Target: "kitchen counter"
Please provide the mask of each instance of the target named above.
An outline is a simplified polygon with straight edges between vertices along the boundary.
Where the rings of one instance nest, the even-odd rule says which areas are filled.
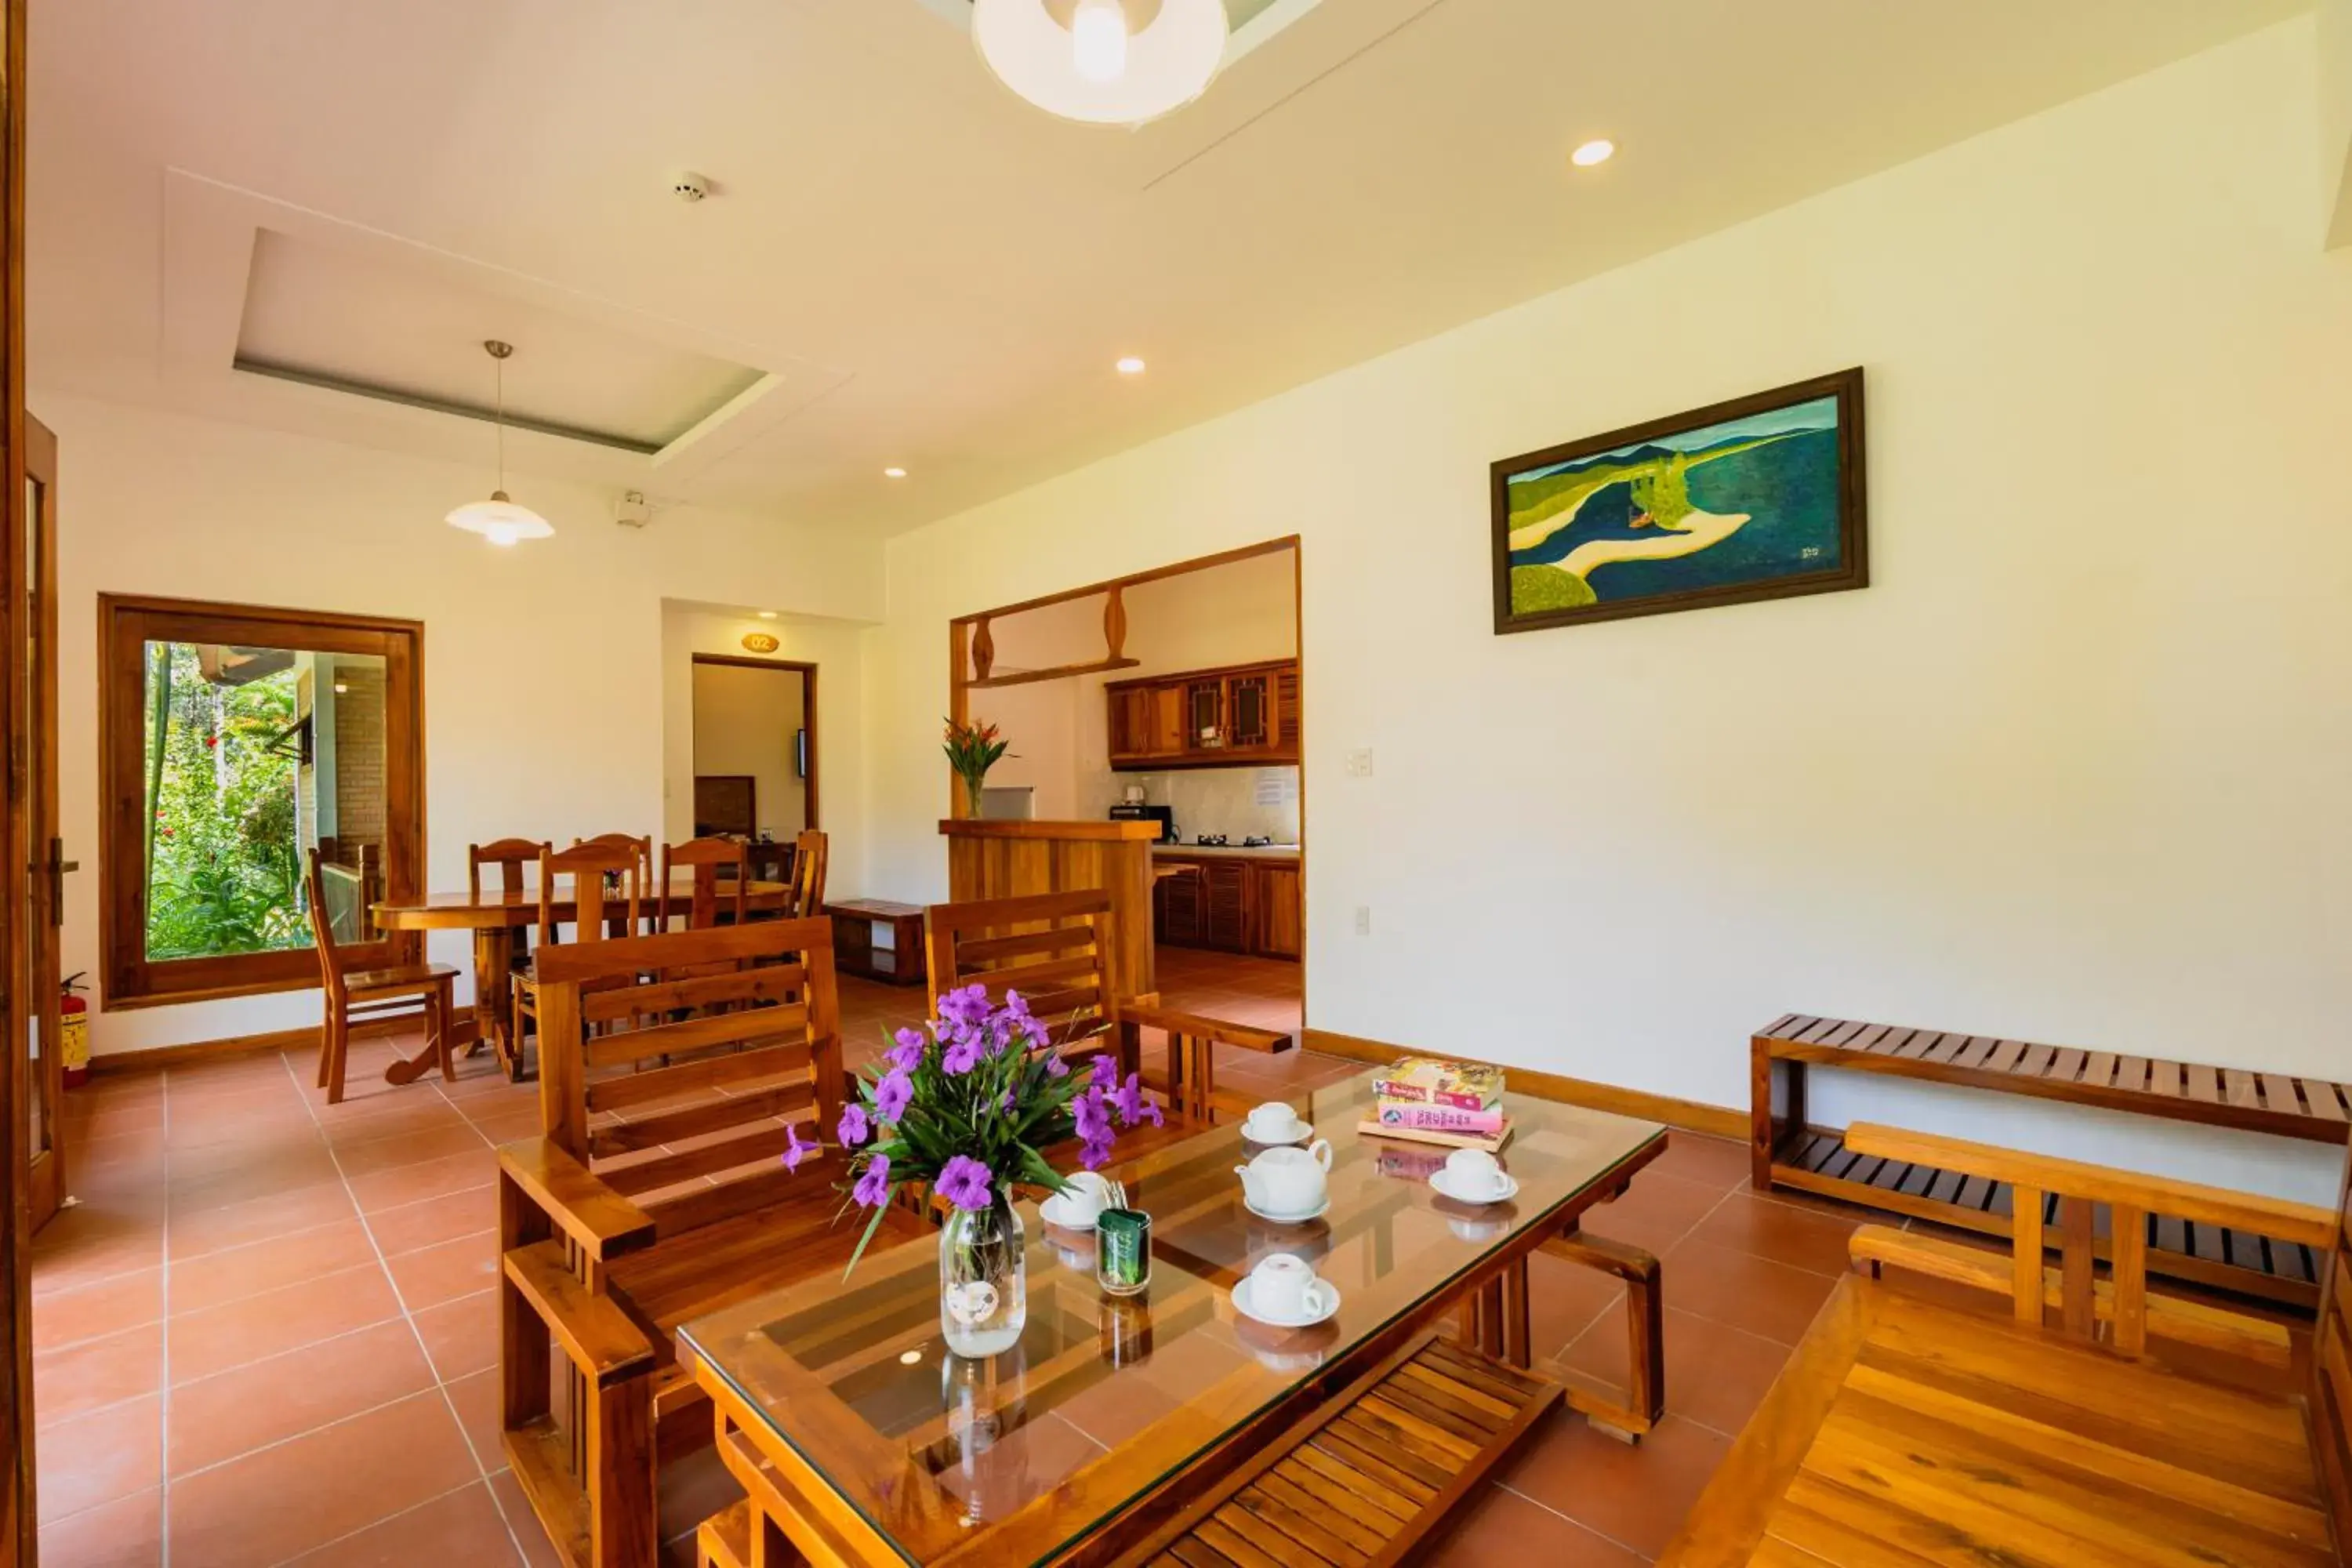
[[[1245,847],[1237,844],[1225,847],[1156,844],[1150,848],[1154,859],[1213,858],[1245,858],[1296,862],[1302,857],[1302,847],[1297,844]]]

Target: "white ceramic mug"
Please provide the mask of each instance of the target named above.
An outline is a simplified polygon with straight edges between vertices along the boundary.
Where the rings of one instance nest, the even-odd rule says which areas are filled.
[[[1508,1187],[1510,1179],[1493,1153],[1475,1147],[1454,1150],[1447,1157],[1444,1167],[1448,1184],[1463,1194],[1475,1195],[1498,1194]]]
[[[1273,1101],[1258,1105],[1247,1113],[1243,1125],[1244,1134],[1254,1142],[1264,1143],[1283,1142],[1297,1137],[1310,1129],[1287,1102]]]
[[[1071,1228],[1085,1229],[1092,1226],[1103,1208],[1109,1205],[1110,1183],[1097,1172],[1082,1171],[1068,1177],[1068,1185],[1059,1196],[1056,1222]]]
[[[1278,1253],[1267,1256],[1250,1273],[1252,1308],[1259,1317],[1295,1321],[1320,1316],[1329,1310],[1332,1300],[1332,1288],[1318,1277],[1310,1264],[1291,1254]]]

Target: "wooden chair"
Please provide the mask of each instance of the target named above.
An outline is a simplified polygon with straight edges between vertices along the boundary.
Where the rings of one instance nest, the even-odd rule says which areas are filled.
[[[928,978],[934,1016],[942,993],[979,982],[998,1003],[1007,989],[1019,990],[1036,1016],[1053,1025],[1057,1045],[1108,1033],[1108,1044],[1087,1044],[1077,1054],[1109,1048],[1118,1058],[1122,1074],[1139,1070],[1140,1028],[1160,1029],[1169,1037],[1166,1090],[1171,1105],[1195,1123],[1213,1121],[1213,1050],[1217,1044],[1271,1054],[1290,1048],[1292,1037],[1162,1007],[1156,994],[1125,998],[1115,995],[1107,977],[1108,956],[1116,951],[1115,918],[1108,891],[1096,889],[932,906],[926,913]]]
[[[674,926],[667,901],[676,868],[690,868],[692,892],[684,929],[702,930],[722,923],[740,924],[745,921],[749,857],[745,845],[735,839],[701,837],[663,847],[652,918],[656,931],[668,932]]]
[[[572,906],[572,928],[576,941],[593,942],[608,935],[635,935],[640,931],[644,879],[635,844],[585,842],[559,852],[542,847],[538,875],[539,903],[533,951],[514,971],[512,1040],[519,1058],[523,1051],[530,1021],[537,1016],[538,963],[542,954],[562,941],[557,906],[568,902]],[[614,878],[619,886],[608,889],[605,878]],[[566,883],[571,896],[561,896]]]
[[[626,850],[635,856],[638,870],[638,883],[641,898],[654,898],[655,892],[652,879],[655,868],[655,842],[651,836],[638,837],[619,833],[609,833],[584,839],[574,839],[573,848],[593,847],[615,850]],[[616,935],[637,934],[635,926],[625,931],[616,926],[610,934]],[[649,931],[655,929],[650,924],[646,929]]]
[[[470,898],[478,902],[483,895],[482,871],[485,866],[496,866],[500,872],[500,889],[509,895],[520,893],[524,889],[523,868],[536,865],[541,855],[551,847],[546,842],[509,837],[486,845],[468,845],[468,889]]]
[[[2008,1252],[1873,1226],[1854,1232],[1851,1256],[1872,1277],[1843,1279],[1659,1561],[1662,1568],[1725,1568],[1759,1562],[1868,1568],[1892,1562],[2332,1563],[2352,1538],[2352,1451],[2345,1422],[2352,1394],[2352,1332],[2347,1332],[2346,1240],[2352,1186],[2332,1210],[1882,1127],[1853,1125],[1846,1144],[1867,1158],[1917,1162],[2015,1186],[2019,1224]],[[2298,1363],[2284,1325],[2147,1290],[2147,1232],[2158,1215],[2321,1247],[2326,1282],[2312,1356]],[[1879,1279],[1890,1268],[2006,1300],[2000,1314],[1921,1297]],[[2104,1278],[2095,1268],[2103,1214],[2111,1264]],[[2048,1268],[2049,1219],[2054,1208],[2060,1265]]]
[[[317,848],[306,851],[306,880],[310,930],[320,969],[324,1004],[318,1081],[332,1105],[343,1100],[346,1056],[352,1025],[357,1022],[382,1022],[414,1015],[425,1022],[430,1047],[447,1079],[456,1078],[452,1053],[455,968],[426,963],[369,970],[346,970],[339,949],[344,935],[355,942],[363,938],[364,900],[351,904],[352,925],[340,934],[331,918],[325,872]]]
[[[824,913],[826,877],[829,857],[829,841],[825,833],[808,829],[797,835],[791,868],[786,918],[803,919],[818,917]]]
[[[813,1142],[831,1133],[846,1090],[828,921],[764,921],[542,949],[538,977],[543,1135],[499,1151],[504,1448],[541,1522],[573,1568],[651,1568],[656,1560],[656,1466],[714,1437],[707,1400],[676,1363],[674,1330],[685,1321],[818,1274],[840,1272],[865,1226],[836,1218],[843,1170],[837,1152],[825,1149],[789,1173],[779,1165],[791,1121]],[[914,1216],[893,1210],[875,1245],[927,1233]],[[632,1028],[626,1023],[715,1005],[734,1010]],[[646,978],[685,970],[707,971],[685,981]],[[562,1346],[562,1382],[551,1377],[551,1348]]]

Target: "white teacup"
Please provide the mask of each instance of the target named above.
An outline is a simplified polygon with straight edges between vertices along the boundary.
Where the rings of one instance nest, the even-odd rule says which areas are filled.
[[[1289,1104],[1278,1100],[1259,1104],[1248,1112],[1243,1122],[1243,1133],[1252,1142],[1261,1143],[1279,1143],[1292,1141],[1312,1131],[1311,1125],[1299,1117]]]
[[[1332,1306],[1335,1294],[1332,1286],[1318,1278],[1311,1265],[1292,1254],[1277,1253],[1265,1258],[1249,1273],[1251,1308],[1259,1317],[1286,1321],[1301,1321],[1324,1315]]]
[[[1465,1195],[1476,1196],[1498,1195],[1509,1187],[1510,1178],[1493,1153],[1481,1149],[1461,1148],[1454,1151],[1447,1156],[1444,1167],[1447,1184]]]
[[[1111,1205],[1110,1182],[1097,1172],[1081,1171],[1070,1176],[1066,1189],[1058,1195],[1054,1221],[1074,1230],[1092,1227],[1103,1209]]]

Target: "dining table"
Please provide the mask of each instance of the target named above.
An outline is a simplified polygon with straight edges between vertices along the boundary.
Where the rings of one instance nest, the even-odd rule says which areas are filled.
[[[538,888],[488,888],[429,893],[421,899],[381,901],[372,908],[378,928],[402,931],[468,931],[473,933],[474,1001],[471,1036],[452,1045],[490,1046],[509,1079],[525,1077],[521,1042],[513,1039],[511,980],[515,957],[528,950],[530,932],[543,915]],[[640,912],[668,921],[692,913],[695,893],[695,872],[675,871],[665,888],[643,896]],[[744,887],[747,914],[776,914],[788,909],[792,889],[783,882],[752,879]],[[429,1046],[415,1058],[396,1060],[386,1071],[388,1080],[397,1083],[409,1081],[439,1060],[437,1047]],[[556,899],[546,912],[555,923],[574,923],[577,912],[572,899]]]
[[[872,1564],[1094,1564],[1209,1561],[1171,1532],[1247,1479],[1302,1424],[1331,1419],[1332,1402],[1457,1323],[1459,1339],[1501,1366],[1530,1366],[1528,1258],[1538,1250],[1579,1247],[1580,1217],[1664,1151],[1668,1133],[1660,1124],[1531,1098],[1506,1097],[1513,1129],[1500,1156],[1517,1187],[1509,1199],[1473,1207],[1442,1196],[1428,1182],[1450,1151],[1375,1135],[1371,1073],[1292,1100],[1332,1151],[1326,1208],[1303,1223],[1265,1220],[1247,1208],[1236,1168],[1259,1152],[1236,1123],[1214,1126],[1113,1169],[1129,1205],[1150,1215],[1150,1281],[1142,1297],[1108,1296],[1097,1285],[1094,1234],[1053,1227],[1024,1200],[1027,1320],[1012,1349],[981,1360],[950,1353],[941,1339],[939,1246],[919,1239],[869,1256],[846,1278],[823,1276],[684,1324],[677,1356],[715,1405],[721,1458],[749,1492],[750,1529],[784,1539],[809,1561]],[[1274,1253],[1302,1258],[1339,1292],[1337,1310],[1313,1327],[1273,1328],[1237,1310],[1233,1288]],[[1302,1549],[1281,1562],[1323,1562]]]

